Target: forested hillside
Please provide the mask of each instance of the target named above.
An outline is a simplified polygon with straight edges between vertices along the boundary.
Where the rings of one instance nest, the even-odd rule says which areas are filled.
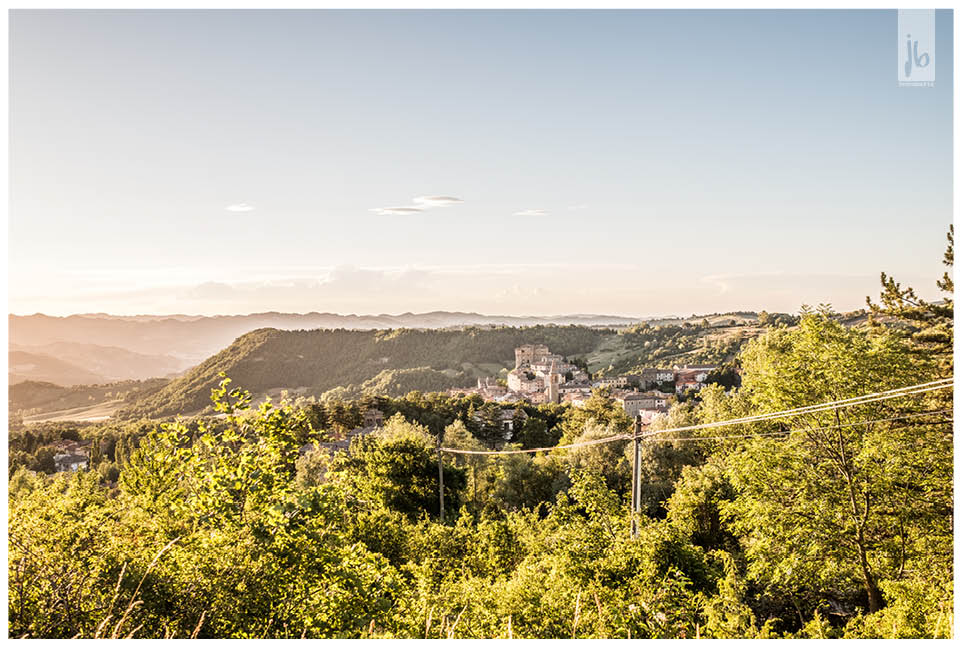
[[[167,387],[118,412],[117,417],[159,417],[197,412],[208,407],[210,390],[216,386],[223,372],[257,395],[284,389],[303,395],[321,396],[328,391],[341,398],[366,395],[400,396],[412,390],[427,392],[471,385],[478,377],[493,375],[514,365],[514,348],[525,343],[546,343],[553,352],[586,359],[590,370],[600,375],[639,372],[646,366],[660,365],[667,367],[689,363],[719,364],[732,361],[743,345],[766,329],[752,321],[702,318],[678,323],[634,326],[623,330],[577,326],[481,327],[441,330],[312,330],[308,331],[256,330],[237,339],[232,345],[173,381]],[[791,316],[765,320],[766,326],[795,323]]]
[[[462,374],[464,364],[495,364],[511,368],[514,364],[514,348],[525,343],[545,343],[553,351],[568,356],[583,355],[594,349],[603,337],[614,334],[613,330],[573,326],[467,328],[455,330],[334,330],[288,331],[261,329],[240,337],[230,346],[156,393],[124,410],[119,417],[153,417],[196,412],[208,406],[210,393],[224,373],[255,394],[277,388],[306,389],[312,394],[320,394],[338,387],[365,384],[386,370],[432,369],[455,371],[447,386],[439,386],[438,375],[432,375],[425,385],[416,385],[421,391],[463,385],[468,378]],[[409,389],[416,386],[409,382],[402,387]],[[425,379],[423,370],[418,376]]]

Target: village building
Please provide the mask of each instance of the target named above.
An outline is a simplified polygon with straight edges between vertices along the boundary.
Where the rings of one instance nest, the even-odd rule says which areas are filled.
[[[594,381],[593,384],[594,387],[617,388],[626,388],[629,384],[628,378],[624,376],[615,376],[613,377],[603,377]]]
[[[60,472],[86,470],[89,464],[89,460],[88,456],[79,454],[65,453],[67,454],[55,454],[53,458],[56,470]]]
[[[528,417],[527,413],[522,409],[518,407],[500,408],[497,418],[504,441],[510,440],[517,429]],[[471,416],[476,423],[482,423],[482,416],[476,413]]]
[[[587,381],[583,381],[571,380],[573,381],[566,382],[560,385],[559,390],[562,396],[571,393],[582,393],[590,396],[592,388],[591,384]]]
[[[687,366],[675,369],[675,387],[676,393],[682,393],[688,390],[699,390],[705,386],[708,376],[716,367],[710,366],[692,367]]]
[[[546,391],[547,401],[551,403],[560,403],[560,394],[559,389],[562,377],[558,371],[556,362],[552,361],[551,367],[546,379]]]
[[[675,373],[674,369],[646,368],[642,370],[640,382],[643,388],[648,389],[661,384],[675,382]]]
[[[554,370],[562,375],[566,375],[571,372],[572,376],[576,371],[581,371],[578,367],[562,360],[552,359],[550,360],[543,360],[529,365],[528,367],[537,374],[545,376]],[[551,355],[555,357],[560,355]]]
[[[529,366],[520,368],[516,368],[508,373],[507,380],[508,388],[513,391],[523,393],[542,391],[545,389],[545,385],[544,378],[534,373]]]
[[[384,414],[379,410],[375,408],[369,408],[364,414],[362,419],[363,423],[362,427],[367,428],[375,428],[383,426],[384,420]]]
[[[539,392],[529,393],[524,395],[520,397],[520,400],[525,401],[533,405],[543,404],[548,402],[548,397],[546,392],[541,391]]]
[[[516,367],[507,373],[506,383],[508,387],[501,386],[494,377],[478,378],[477,389],[459,389],[448,394],[479,394],[487,401],[503,402],[524,401],[533,404],[550,403],[561,403],[563,393],[562,386],[566,384],[566,379],[586,383],[589,375],[577,366],[565,360],[563,355],[551,353],[548,346],[540,344],[526,344],[515,349]]]
[[[667,412],[668,408],[668,397],[661,393],[644,393],[637,392],[633,393],[629,393],[619,398],[617,401],[624,409],[627,415],[631,417],[635,417],[639,415],[644,411],[661,412]]]
[[[637,417],[640,417],[642,426],[647,426],[653,423],[657,419],[665,417],[666,413],[660,410],[649,410],[643,409],[638,412]]]
[[[87,469],[89,465],[90,450],[93,443],[90,441],[77,441],[64,439],[56,442],[53,446],[55,451],[53,458],[55,467],[57,472],[76,471]]]
[[[526,344],[515,349],[515,369],[525,365],[530,365],[539,361],[550,354],[548,346],[541,344]]]
[[[500,420],[502,425],[502,429],[506,440],[509,440],[514,434],[516,426],[524,422],[528,417],[524,410],[520,408],[510,408],[506,409],[502,409],[500,415]]]

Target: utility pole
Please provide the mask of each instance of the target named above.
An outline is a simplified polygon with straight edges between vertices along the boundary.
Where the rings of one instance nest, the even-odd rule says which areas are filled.
[[[632,485],[631,524],[631,536],[634,540],[638,535],[638,516],[641,510],[641,497],[640,464],[641,455],[640,452],[640,439],[642,428],[642,424],[641,415],[635,416],[633,442]]]
[[[438,462],[439,486],[440,519],[443,522],[444,520],[444,493],[443,472],[442,455],[439,441],[437,448]]]

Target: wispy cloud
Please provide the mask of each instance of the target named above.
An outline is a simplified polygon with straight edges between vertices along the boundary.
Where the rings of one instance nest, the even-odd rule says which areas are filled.
[[[232,204],[225,207],[226,210],[232,212],[247,212],[252,211],[255,209],[252,205],[245,203],[240,203],[236,204]]]
[[[436,195],[438,196],[421,196],[411,199],[415,205],[372,208],[370,211],[382,215],[401,215],[418,213],[432,208],[445,207],[463,202],[462,199],[450,196]]]
[[[569,210],[576,211],[585,209],[590,206],[587,205],[589,204],[585,204],[581,203],[583,204],[577,204],[569,206],[568,207]]]
[[[548,214],[546,210],[542,209],[527,209],[517,212],[515,212],[513,216],[543,216]]]
[[[413,206],[394,206],[396,207],[374,208],[370,210],[380,215],[402,215],[422,212],[424,208]]]
[[[428,207],[441,207],[464,202],[463,200],[455,197],[447,196],[420,196],[413,199],[414,203]]]

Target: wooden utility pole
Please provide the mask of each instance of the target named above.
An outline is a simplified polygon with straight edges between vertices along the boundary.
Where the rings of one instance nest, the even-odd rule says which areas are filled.
[[[444,495],[443,472],[443,468],[441,448],[439,443],[437,447],[438,461],[439,485],[440,520],[444,522]]]
[[[633,539],[638,537],[638,517],[641,510],[641,496],[640,463],[641,458],[640,449],[640,439],[642,428],[641,415],[635,417],[634,425],[633,446],[632,481],[631,527],[631,536]]]

